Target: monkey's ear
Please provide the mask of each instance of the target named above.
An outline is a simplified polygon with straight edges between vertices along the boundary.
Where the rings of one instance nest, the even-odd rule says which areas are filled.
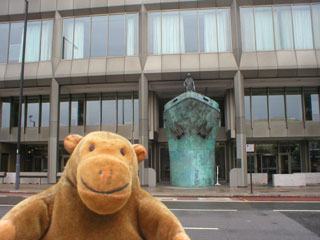
[[[71,152],[73,152],[75,148],[81,140],[83,137],[77,134],[70,134],[72,135],[68,135],[64,140],[64,146],[67,152],[71,154],[73,153]]]
[[[141,161],[145,160],[147,154],[146,150],[144,146],[139,144],[134,144],[133,147],[136,153],[138,159],[138,163],[143,162]]]

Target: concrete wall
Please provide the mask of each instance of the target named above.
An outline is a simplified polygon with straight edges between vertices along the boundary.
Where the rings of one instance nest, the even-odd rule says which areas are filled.
[[[273,186],[277,187],[286,186],[305,186],[309,185],[320,184],[320,173],[295,173],[293,174],[273,174]]]
[[[252,179],[253,185],[267,185],[268,183],[268,174],[266,173],[252,173]],[[250,175],[248,172],[247,177],[248,185],[250,185],[251,184],[251,180]]]

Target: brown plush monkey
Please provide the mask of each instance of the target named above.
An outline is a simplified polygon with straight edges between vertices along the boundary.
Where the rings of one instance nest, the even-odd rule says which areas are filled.
[[[64,142],[65,148],[71,155],[63,174],[58,183],[47,190],[22,201],[6,214],[0,221],[0,240],[34,240],[38,239],[49,240],[69,240],[73,239],[82,240],[90,239],[95,240],[139,240],[143,239],[162,240],[190,240],[179,221],[162,203],[140,188],[138,176],[138,162],[143,161],[146,155],[146,149],[141,145],[133,145],[123,137],[109,132],[93,132],[84,137],[77,135],[69,135]]]

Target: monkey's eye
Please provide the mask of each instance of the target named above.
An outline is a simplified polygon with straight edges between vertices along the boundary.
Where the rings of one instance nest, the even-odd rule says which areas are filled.
[[[92,152],[95,148],[94,144],[93,146],[92,144],[89,148],[89,151]]]
[[[121,149],[120,151],[123,156],[125,156],[125,153],[124,149]]]

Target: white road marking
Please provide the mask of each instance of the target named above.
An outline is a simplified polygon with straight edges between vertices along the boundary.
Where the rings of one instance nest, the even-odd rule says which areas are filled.
[[[12,207],[16,205],[11,205],[7,204],[9,205],[0,205],[0,207]]]
[[[320,210],[272,210],[275,212],[320,212]]]
[[[185,230],[219,230],[219,228],[215,228],[205,227],[184,227]]]
[[[169,209],[172,211],[186,211],[201,212],[236,212],[239,210],[235,209]]]

